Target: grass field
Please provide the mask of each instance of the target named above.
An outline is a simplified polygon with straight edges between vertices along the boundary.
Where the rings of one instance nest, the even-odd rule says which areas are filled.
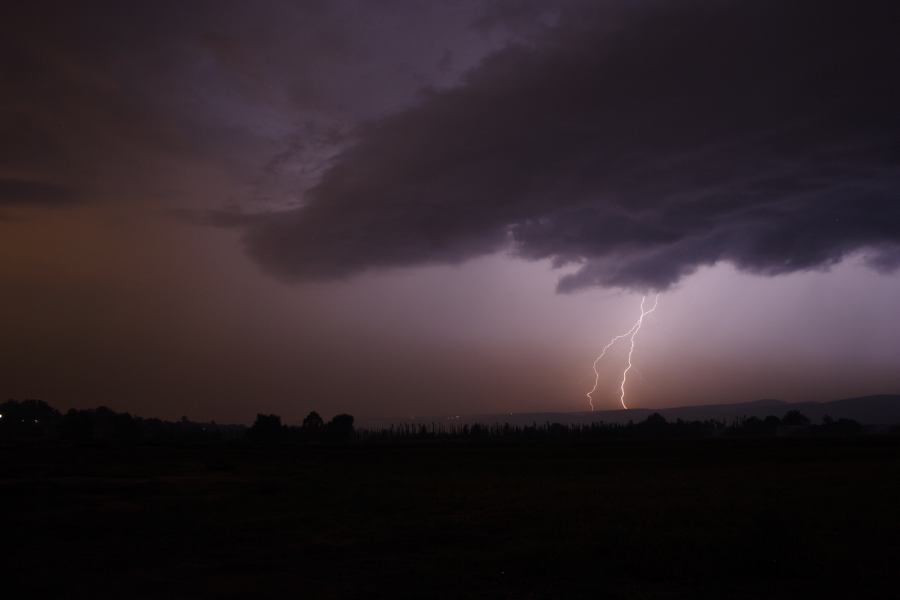
[[[900,548],[900,442],[890,438],[867,437],[848,440],[716,440],[575,445],[377,445],[257,447],[244,445],[121,448],[38,446],[0,447],[0,495],[2,499],[3,587],[21,586],[30,596],[286,598],[388,597],[409,598],[792,598],[814,594],[880,597],[876,590],[895,584]]]

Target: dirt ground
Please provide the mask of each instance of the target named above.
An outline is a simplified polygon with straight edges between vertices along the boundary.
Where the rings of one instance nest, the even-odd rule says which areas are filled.
[[[814,594],[883,597],[878,590],[895,585],[900,548],[900,445],[897,439],[868,437],[849,440],[719,440],[571,445],[430,444],[263,447],[232,443],[206,446],[117,448],[39,445],[0,447],[0,527],[2,531],[2,588],[28,594],[4,597],[230,598],[338,598],[342,597],[449,598],[791,598]]]

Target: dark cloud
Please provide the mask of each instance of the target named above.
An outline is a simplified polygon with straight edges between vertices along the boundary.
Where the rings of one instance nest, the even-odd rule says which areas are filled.
[[[58,0],[37,0],[26,3],[3,3],[0,11],[0,177],[61,181],[83,200],[114,202],[151,202],[209,208],[230,189],[226,202],[253,202],[266,208],[292,206],[300,189],[311,186],[315,169],[341,146],[335,133],[357,121],[395,110],[409,101],[418,87],[452,81],[485,51],[466,52],[466,40],[481,37],[468,27],[480,4],[478,0],[435,4],[406,0],[268,0],[259,4],[233,0],[160,1],[139,4],[102,0],[75,3]],[[453,47],[452,68],[442,73],[427,73]]]
[[[341,277],[374,267],[457,261],[511,247],[521,257],[579,266],[559,282],[562,291],[593,285],[663,289],[702,265],[725,260],[754,273],[773,274],[825,267],[854,251],[867,248],[874,266],[894,268],[900,235],[900,85],[895,71],[900,61],[900,10],[890,1],[780,0],[713,0],[702,2],[645,3],[610,29],[605,10],[567,8],[538,40],[503,50],[485,60],[455,89],[426,92],[417,105],[361,127],[355,144],[340,155],[297,210],[271,215],[247,227],[248,251],[268,270],[287,280]],[[494,27],[502,9],[479,26]]]

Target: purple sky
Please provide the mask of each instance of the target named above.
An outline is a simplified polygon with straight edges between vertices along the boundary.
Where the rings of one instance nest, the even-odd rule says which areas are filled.
[[[642,294],[661,292],[660,304],[639,335],[628,405],[646,407],[777,398],[796,402],[900,391],[900,253],[900,88],[891,72],[899,57],[896,7],[882,1],[512,2],[382,0],[377,2],[159,2],[137,8],[117,2],[37,2],[0,9],[3,96],[0,109],[0,397],[43,399],[61,408],[105,405],[147,416],[248,421],[258,412],[276,412],[292,423],[313,409],[367,417],[586,409],[594,358],[609,338],[632,325]],[[601,364],[597,408],[616,408],[622,348]]]

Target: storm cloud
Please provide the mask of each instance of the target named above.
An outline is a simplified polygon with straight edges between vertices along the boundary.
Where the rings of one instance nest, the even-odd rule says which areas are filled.
[[[900,240],[900,89],[895,67],[900,63],[900,11],[889,1],[714,0],[687,2],[648,2],[610,22],[607,10],[568,6],[528,39],[490,55],[452,88],[425,91],[414,105],[363,125],[296,209],[255,217],[246,227],[246,249],[264,268],[286,281],[335,279],[373,268],[455,262],[507,249],[524,258],[576,266],[558,282],[562,292],[593,285],[663,290],[701,266],[724,261],[754,273],[775,274],[828,267],[852,252],[865,251],[876,268],[895,268]]]

